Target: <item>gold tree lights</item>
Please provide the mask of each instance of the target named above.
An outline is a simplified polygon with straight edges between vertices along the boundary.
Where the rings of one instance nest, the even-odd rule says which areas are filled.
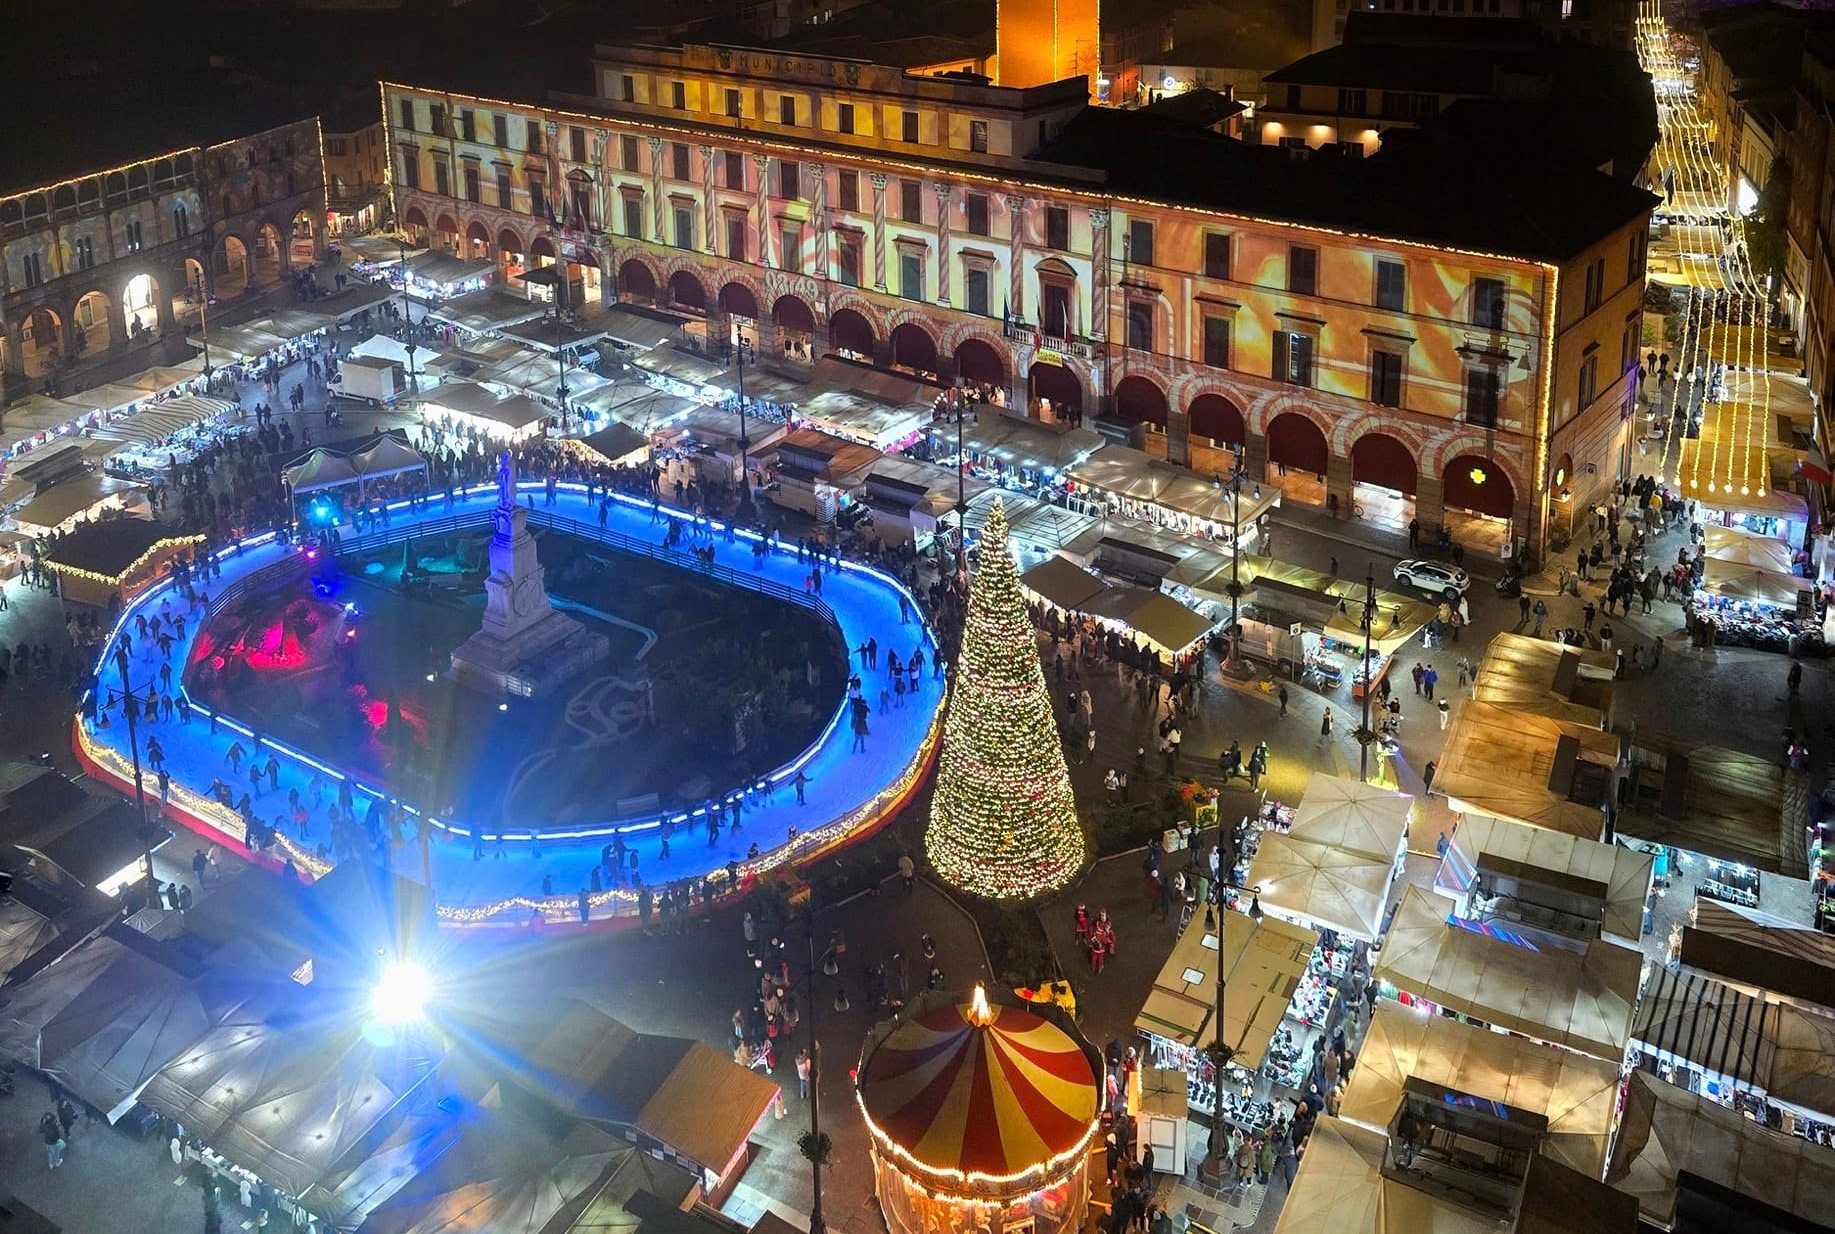
[[[968,893],[996,899],[1026,898],[1062,888],[1081,868],[1086,846],[1034,637],[1010,551],[1004,506],[996,500],[986,521],[979,568],[971,585],[964,637],[947,718],[926,843],[931,863],[947,882]]]

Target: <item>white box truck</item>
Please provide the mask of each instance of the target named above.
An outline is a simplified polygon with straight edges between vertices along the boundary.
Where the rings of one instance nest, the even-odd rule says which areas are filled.
[[[368,356],[353,356],[341,362],[338,373],[331,380],[327,389],[333,397],[356,400],[372,406],[387,406],[404,393],[406,384],[402,366],[392,359]]]

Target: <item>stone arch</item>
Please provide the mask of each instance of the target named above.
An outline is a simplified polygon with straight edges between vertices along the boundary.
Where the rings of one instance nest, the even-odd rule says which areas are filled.
[[[964,381],[983,383],[1003,389],[1008,383],[1010,370],[1005,352],[981,334],[971,334],[959,339],[953,351],[958,376]]]
[[[843,310],[855,313],[866,323],[873,337],[878,338],[889,334],[891,326],[897,322],[889,322],[881,308],[863,295],[853,291],[831,295],[828,302],[828,309],[831,319]]]
[[[1169,405],[1164,389],[1152,378],[1139,373],[1131,373],[1116,384],[1114,395],[1114,413],[1117,419],[1131,423],[1150,423],[1164,429],[1169,417]]]
[[[1413,450],[1398,436],[1384,430],[1370,430],[1359,436],[1349,451],[1352,484],[1364,483],[1399,492],[1411,498],[1417,494],[1419,473],[1417,459]]]
[[[694,270],[684,266],[676,269],[670,275],[666,286],[671,303],[679,307],[702,311],[706,311],[707,301],[705,287],[698,273]]]
[[[815,314],[813,308],[802,297],[792,294],[780,295],[773,303],[771,310],[772,322],[781,330],[804,336],[812,335],[815,327]]]
[[[491,257],[491,243],[489,230],[481,221],[473,219],[466,226],[463,256],[469,259],[483,259]]]
[[[436,216],[434,227],[435,239],[438,246],[452,252],[456,248],[460,233],[459,223],[451,212],[442,212]]]
[[[227,299],[240,295],[248,289],[253,278],[254,266],[248,242],[235,232],[224,235],[213,251],[213,265],[210,290],[219,297]]]
[[[1460,453],[1449,458],[1441,471],[1443,504],[1448,508],[1508,519],[1515,516],[1516,486],[1508,470],[1496,458],[1477,453]]]
[[[938,372],[938,350],[936,340],[927,327],[917,319],[907,319],[894,326],[888,337],[891,362],[895,365],[927,373]]]
[[[747,281],[735,278],[725,283],[720,289],[717,301],[720,312],[755,322],[760,320],[759,298]]]
[[[426,212],[418,205],[411,204],[404,209],[401,219],[402,229],[407,232],[411,242],[418,246],[422,243],[428,230],[428,222]]]
[[[832,347],[839,351],[847,351],[871,360],[876,352],[877,338],[872,322],[855,308],[841,308],[831,313],[829,320],[829,338]]]
[[[1247,420],[1245,414],[1233,399],[1222,393],[1214,391],[1204,391],[1192,398],[1187,407],[1189,435],[1236,447],[1243,446],[1246,438]]]
[[[68,345],[71,354],[80,357],[91,353],[105,351],[117,341],[114,336],[115,298],[98,287],[91,287],[78,296],[72,305]]]
[[[621,295],[644,299],[654,299],[659,281],[653,263],[646,259],[631,257],[623,261],[618,270],[617,280],[618,290]]]
[[[1033,400],[1049,399],[1052,407],[1053,417],[1061,421],[1079,418],[1089,389],[1082,373],[1067,363],[1051,364],[1033,361],[1026,376],[1029,398]]]
[[[254,280],[259,285],[267,285],[278,281],[289,267],[289,256],[282,230],[271,221],[264,219],[256,227],[251,252],[253,259]]]
[[[158,277],[150,271],[141,271],[131,276],[123,283],[118,301],[121,305],[122,319],[130,340],[144,337],[159,330],[162,316],[160,309],[162,288]]]
[[[311,255],[307,260],[316,260],[319,250],[318,243],[323,224],[310,209],[303,207],[295,211],[290,222],[289,242],[293,247],[307,247]]]
[[[1249,426],[1251,432],[1266,436],[1272,423],[1282,415],[1295,414],[1309,420],[1329,442],[1332,435],[1332,424],[1313,403],[1290,392],[1290,388],[1283,386],[1265,398],[1257,399],[1250,409]]]
[[[1330,449],[1326,432],[1312,417],[1291,408],[1276,414],[1269,420],[1266,433],[1268,463],[1323,476],[1329,469]]]
[[[502,263],[519,264],[526,257],[528,250],[527,242],[513,227],[505,226],[498,230],[496,240],[498,251],[498,260]]]
[[[1439,436],[1424,453],[1423,470],[1431,474],[1441,474],[1456,455],[1474,454],[1487,458],[1505,469],[1514,487],[1521,491],[1526,491],[1516,460],[1508,452],[1499,450],[1495,442],[1484,434],[1451,432]]]
[[[23,372],[29,377],[42,375],[54,367],[65,354],[64,319],[62,315],[47,307],[40,305],[26,311],[21,319],[22,347],[21,364]]]

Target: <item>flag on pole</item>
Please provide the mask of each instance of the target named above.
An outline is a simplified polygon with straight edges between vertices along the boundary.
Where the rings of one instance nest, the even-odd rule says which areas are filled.
[[[1829,460],[1818,445],[1812,439],[1806,459],[1797,462],[1796,469],[1798,474],[1815,483],[1826,486],[1835,480],[1835,472],[1831,471]]]

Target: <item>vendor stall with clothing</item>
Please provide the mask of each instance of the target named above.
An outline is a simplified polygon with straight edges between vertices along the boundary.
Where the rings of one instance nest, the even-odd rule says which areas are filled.
[[[442,251],[427,250],[387,267],[383,274],[397,288],[404,286],[408,295],[417,299],[435,302],[482,290],[489,285],[495,273],[495,263],[488,259],[466,260]]]
[[[1646,930],[1654,872],[1653,856],[1635,849],[1474,813],[1463,814],[1446,845],[1433,888],[1454,900],[1459,916],[1523,922],[1577,937],[1602,937],[1636,947]]]
[[[1689,626],[1699,644],[1745,647],[1794,655],[1826,656],[1827,648],[1811,580],[1727,557],[1709,556],[1702,564],[1700,583],[1689,597]]]
[[[517,442],[540,436],[548,410],[523,394],[502,398],[478,383],[460,381],[443,384],[423,393],[418,400],[421,418],[447,421],[476,432],[495,441]]]
[[[942,419],[931,424],[926,435],[929,456],[947,465],[954,465],[959,457],[966,459],[974,475],[1005,488],[1027,493],[1060,488],[1062,475],[1105,448],[1105,439],[1092,429],[1071,427],[983,408],[959,412],[965,418],[960,426]],[[958,454],[958,427],[961,440]]]
[[[1280,490],[1257,485],[1235,497],[1219,477],[1206,481],[1184,468],[1126,446],[1110,445],[1094,456],[1064,471],[1073,493],[1086,497],[1100,510],[1139,519],[1181,533],[1195,535],[1233,545],[1233,529],[1239,528],[1244,551],[1254,550],[1269,511],[1280,503]]]
[[[1269,661],[1278,674],[1329,694],[1350,682],[1350,698],[1360,701],[1364,694],[1363,663],[1366,637],[1370,653],[1370,681],[1381,685],[1397,652],[1436,619],[1436,607],[1415,597],[1378,589],[1370,629],[1364,627],[1366,584],[1269,558],[1245,556],[1234,569],[1226,566],[1195,588],[1203,593],[1226,595],[1230,583],[1239,577],[1243,588],[1238,605],[1241,634],[1239,652]]]

